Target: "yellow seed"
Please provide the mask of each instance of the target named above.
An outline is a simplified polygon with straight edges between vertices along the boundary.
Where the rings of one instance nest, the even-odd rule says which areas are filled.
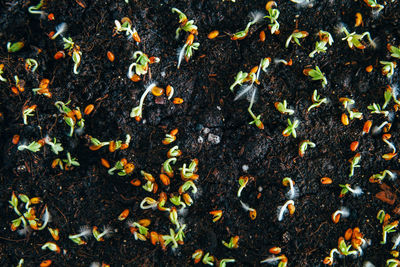
[[[208,34],[208,38],[210,39],[214,39],[215,38],[219,35],[219,31],[217,30],[215,30],[213,31]]]

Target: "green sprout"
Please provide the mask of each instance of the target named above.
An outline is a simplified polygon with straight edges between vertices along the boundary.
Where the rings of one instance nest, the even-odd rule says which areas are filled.
[[[266,5],[269,7],[266,7],[268,12],[268,16],[267,14],[264,18],[268,18],[270,20],[270,24],[268,26],[271,31],[271,34],[274,34],[275,32],[279,32],[279,29],[280,25],[278,21],[277,20],[280,14],[279,10],[276,8],[272,8],[273,6],[277,7],[277,6],[276,2],[272,1],[270,5]]]
[[[361,34],[356,34],[355,32],[351,33],[350,34],[344,25],[341,25],[339,28],[339,32],[342,33],[344,32],[346,36],[343,38],[342,39],[342,40],[346,40],[348,42],[348,46],[352,49],[355,47],[359,49],[365,49],[366,47],[362,42],[362,40],[366,35],[371,46],[375,48],[376,46],[375,42],[373,41],[369,32],[365,32]]]
[[[384,7],[385,6],[378,4],[376,0],[364,0],[365,3],[370,7],[376,9],[376,11],[374,12],[379,13]]]
[[[9,42],[7,44],[7,51],[10,53],[18,52],[20,50],[24,47],[24,43],[22,42],[17,42],[13,43]]]
[[[40,10],[44,4],[45,0],[41,0],[36,6],[32,6],[28,7],[28,12],[32,14],[37,14],[41,16],[42,17],[46,14],[45,12]]]
[[[146,184],[145,183],[142,187],[145,191],[150,192],[152,192],[154,188],[154,183],[150,181],[147,181]]]
[[[234,263],[235,261],[235,259],[222,259],[219,263],[219,267],[226,267],[226,263]]]
[[[106,227],[104,227],[102,232],[100,232],[96,226],[94,228],[93,226],[92,233],[93,235],[97,241],[104,241],[104,237],[108,236],[108,234],[109,236],[111,232],[112,233],[111,229],[110,229]]]
[[[350,250],[352,246],[351,244],[349,245],[347,245],[344,239],[340,239],[340,244],[339,242],[338,248],[340,253],[345,256],[352,255],[356,255],[359,253],[355,250]]]
[[[64,162],[66,167],[70,169],[73,166],[80,166],[79,161],[78,163],[77,158],[71,158],[71,156],[70,152],[67,152],[67,159],[63,159],[62,161]]]
[[[396,259],[388,259],[386,262],[386,267],[396,267],[400,265],[400,260]]]
[[[245,29],[241,31],[237,32],[231,36],[231,40],[241,40],[245,38],[248,35],[250,27],[255,24],[259,22],[263,19],[263,14],[259,12],[253,12],[250,14],[251,20],[248,24],[247,24]]]
[[[274,105],[277,110],[281,113],[284,114],[293,115],[295,111],[291,109],[288,109],[287,106],[287,101],[285,100],[282,102],[275,102]]]
[[[148,197],[145,197],[140,204],[140,208],[143,209],[149,209],[157,207],[158,203],[157,201],[152,198]]]
[[[386,117],[390,116],[389,115],[389,111],[386,111],[382,110],[379,104],[374,103],[371,105],[367,106],[367,109],[371,110],[371,114],[382,114]]]
[[[27,58],[25,61],[25,62],[27,69],[31,70],[31,71],[33,74],[36,70],[38,66],[38,62],[34,59],[30,58]]]
[[[316,53],[326,53],[328,43],[331,47],[333,43],[334,42],[332,36],[329,32],[321,30],[320,30],[318,34],[320,39],[320,41],[317,41],[315,44],[315,48],[309,55],[309,57],[313,58]]]
[[[152,83],[147,87],[145,91],[142,95],[140,99],[139,105],[132,109],[131,114],[130,112],[130,117],[134,117],[139,122],[142,117],[142,113],[143,109],[144,101],[146,97],[151,91],[155,86],[156,88],[156,83]]]
[[[238,246],[239,236],[233,236],[235,237],[231,237],[229,243],[228,243],[224,241],[222,241],[222,244],[226,247],[230,249],[236,248],[240,247]]]
[[[56,26],[55,30],[56,30],[55,34],[51,36],[52,41],[53,40],[56,39],[59,35],[63,36],[62,35],[67,29],[67,24],[64,22],[60,23],[60,24]],[[65,42],[65,38],[63,38],[64,43]],[[69,38],[71,41],[73,40]]]
[[[393,73],[394,75],[394,70],[396,67],[396,62],[383,61],[379,61],[381,62],[379,63],[383,65],[382,70],[382,74],[387,76],[385,77],[389,78],[392,77]]]
[[[384,222],[386,215],[385,211],[383,210],[379,210],[377,216],[377,218],[381,224]]]
[[[72,38],[70,37],[67,38],[63,37],[63,39],[62,39],[64,43],[64,49],[69,49],[67,50],[72,51],[75,46],[75,44]]]
[[[47,138],[46,136],[45,141],[46,144],[51,146],[51,150],[57,155],[59,154],[57,153],[63,151],[63,148],[61,143],[57,143],[56,139],[55,137],[52,143],[51,140],[48,136]]]
[[[360,167],[359,163],[361,159],[361,155],[362,154],[358,153],[353,157],[349,160],[349,161],[351,165],[350,166],[350,172],[349,177],[352,177],[354,174],[354,170],[355,168],[359,168]]]
[[[189,190],[190,188],[192,189],[191,192],[192,194],[196,194],[198,190],[196,186],[193,181],[189,180],[190,181],[186,181],[179,189],[179,194],[182,194]]]
[[[297,137],[296,128],[299,126],[300,122],[299,120],[295,119],[293,123],[292,123],[290,119],[287,119],[288,124],[287,128],[284,129],[282,133],[282,135],[286,137],[291,135],[295,138]]]
[[[182,208],[185,208],[186,206],[185,202],[181,200],[181,196],[179,195],[172,195],[174,196],[170,197],[170,199],[169,199],[171,203],[172,203],[176,206],[179,207],[177,206],[182,206]]]
[[[19,145],[18,148],[19,151],[22,151],[26,149],[30,151],[35,153],[39,151],[42,146],[41,144],[35,141],[32,142],[28,145]]]
[[[305,140],[301,142],[299,146],[299,153],[300,157],[303,157],[305,153],[306,149],[307,151],[308,146],[312,148],[315,148],[316,146],[316,144],[308,140]]]
[[[186,15],[178,9],[177,8],[173,8],[170,10],[174,13],[178,13],[179,17],[179,21],[180,25],[177,29],[175,38],[177,39],[179,38],[179,34],[182,30],[186,32],[193,33],[197,32],[197,26],[195,25],[193,20],[188,20]]]
[[[22,115],[24,124],[27,125],[28,123],[27,119],[29,119],[27,118],[35,115],[33,113],[35,112],[37,105],[33,105],[31,106],[26,106],[23,108]]]
[[[59,101],[55,102],[55,105],[59,111],[63,114],[64,114],[63,118],[65,122],[70,128],[69,136],[72,136],[75,128],[75,125],[79,126],[79,130],[83,129],[84,127],[84,120],[80,115],[80,119],[79,120],[77,114],[80,114],[80,112],[79,108],[75,109],[77,110],[72,110],[67,106],[70,102],[70,100],[66,103]],[[77,120],[78,118],[78,122],[76,122]],[[74,118],[77,117],[76,119]]]
[[[114,175],[114,171],[120,171],[117,173],[119,176],[123,176],[127,175],[126,171],[124,170],[124,166],[122,162],[121,161],[117,161],[114,166],[114,167],[109,169],[108,172],[109,175]]]
[[[316,66],[315,69],[308,68],[303,70],[303,74],[312,78],[312,80],[321,80],[322,86],[322,87],[326,87],[324,86],[327,85],[327,80],[326,78],[318,66]]]
[[[185,43],[183,47],[181,49],[178,55],[178,62],[177,69],[179,69],[183,58],[184,58],[187,63],[193,54],[193,50],[198,50],[200,43],[198,42],[194,42],[196,43],[189,44]]]
[[[396,178],[396,174],[389,170],[385,170],[379,173],[375,174],[373,174],[369,179],[369,181],[373,183],[380,183],[385,179],[387,175],[391,178],[389,179],[394,179]]]
[[[299,46],[301,46],[299,39],[304,38],[308,36],[308,32],[304,31],[302,31],[294,30],[292,34],[290,35],[286,41],[285,47],[288,48],[288,47],[292,40],[293,41]]]
[[[214,264],[215,259],[214,256],[210,255],[210,253],[206,253],[203,258],[202,263],[206,265],[210,265],[213,266]]]
[[[396,47],[392,45],[388,44],[387,47],[390,52],[392,57],[399,58],[400,60],[400,46],[398,47]]]
[[[394,95],[397,94],[397,89],[395,90],[393,90],[391,86],[388,85],[384,93],[384,97],[385,101],[382,107],[382,109],[385,109],[392,98],[395,103],[400,105],[400,102],[397,98],[396,100],[397,95]],[[394,93],[395,91],[395,94]]]
[[[126,36],[129,36],[128,39],[132,39],[139,43],[141,41],[139,36],[135,28],[132,28],[132,23],[130,19],[125,17],[121,20],[122,24],[117,20],[114,21],[115,25],[114,29],[116,34],[118,34],[125,31],[126,32]]]
[[[327,98],[322,98],[322,100],[320,94],[319,96],[317,90],[314,90],[313,94],[311,99],[312,99],[313,104],[307,109],[308,112],[312,109],[320,106],[321,104],[326,103],[328,102]]]
[[[75,49],[74,49],[72,57],[74,64],[73,70],[74,74],[78,74],[80,72],[77,70],[81,62],[81,58],[82,52]]]
[[[165,240],[164,241],[165,246],[168,246],[171,242],[172,244],[172,248],[178,248],[178,246],[179,246],[177,242],[176,237],[175,231],[171,228],[170,229],[170,235],[164,235],[161,237]]]
[[[135,51],[132,58],[136,61],[129,66],[127,77],[131,80],[135,73],[140,76],[140,75],[144,75],[148,72],[149,66],[149,62],[150,64],[155,63],[159,63],[160,59],[156,57],[153,57],[152,60],[144,53],[141,51]],[[133,68],[135,68],[135,71],[133,71]]]
[[[237,193],[237,197],[241,197],[241,193],[248,183],[249,179],[247,176],[241,176],[238,181],[240,186]]]
[[[87,242],[82,239],[84,237],[86,238],[90,236],[91,235],[91,231],[89,227],[84,226],[83,228],[82,226],[79,233],[74,235],[70,235],[68,236],[70,240],[79,245],[85,245],[86,243]]]
[[[340,184],[338,185],[342,188],[340,194],[339,198],[344,196],[349,192],[351,192],[354,196],[358,196],[362,194],[364,194],[363,193],[362,189],[358,186],[354,187],[356,188],[351,188],[351,185],[349,184]]]
[[[241,85],[245,82],[247,77],[248,77],[248,73],[240,71],[241,72],[238,72],[235,78],[235,82],[230,86],[230,90],[233,92],[235,86],[237,85]],[[255,75],[254,76],[255,78]]]
[[[380,244],[386,244],[387,234],[388,233],[396,232],[396,229],[398,225],[398,221],[395,221],[393,222],[382,226],[383,230],[383,238]]]

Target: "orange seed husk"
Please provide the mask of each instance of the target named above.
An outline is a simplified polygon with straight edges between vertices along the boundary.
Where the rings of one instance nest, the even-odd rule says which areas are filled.
[[[292,215],[294,214],[295,210],[295,206],[291,204],[288,205],[289,214]]]
[[[14,135],[12,139],[12,143],[15,145],[19,143],[20,136],[16,134],[17,135]]]
[[[124,169],[127,174],[131,173],[131,171],[132,173],[135,167],[133,163],[126,163],[128,164],[124,165]]]
[[[255,209],[253,209],[249,211],[249,215],[251,219],[251,220],[255,220],[257,215],[257,213]]]
[[[369,133],[370,130],[372,125],[372,121],[371,120],[367,120],[364,124],[363,129],[363,133]]]
[[[109,152],[115,152],[116,148],[116,145],[114,141],[110,141],[109,144]]]
[[[264,42],[266,38],[266,36],[265,31],[261,31],[259,35],[259,38],[261,42]]]
[[[359,142],[357,141],[353,141],[350,145],[350,150],[353,151],[357,150],[358,146],[359,146]]]
[[[170,184],[170,180],[168,176],[164,174],[160,174],[160,179],[164,185],[168,186]]]
[[[151,223],[151,220],[149,219],[142,219],[138,221],[139,224],[144,227],[148,227]]]
[[[45,260],[40,263],[40,267],[47,267],[51,265],[52,263],[52,261],[50,260]]]
[[[131,79],[133,82],[137,82],[141,80],[140,76],[136,74],[134,74],[131,78]]]
[[[209,33],[207,37],[209,38],[207,39],[212,39],[216,38],[219,34],[219,31],[217,30],[213,30],[215,31],[212,31]]]
[[[156,245],[159,241],[159,236],[157,232],[152,231],[150,234],[150,240],[153,245]]]
[[[363,21],[361,13],[357,12],[359,13],[356,13],[355,18],[355,27],[357,27],[363,24]]]
[[[174,104],[181,104],[185,101],[181,98],[174,98],[173,101]]]
[[[340,213],[335,216],[333,215],[336,213],[333,213],[331,217],[333,222],[336,224],[339,222],[340,218]]]
[[[385,154],[381,157],[386,160],[390,160],[398,154],[396,153],[388,153],[386,154]]]
[[[342,113],[341,117],[341,121],[343,125],[348,125],[349,124],[349,120],[348,116],[344,113]]]
[[[110,62],[112,62],[116,59],[115,58],[114,54],[110,51],[107,52],[107,57]]]
[[[84,114],[87,115],[89,115],[94,109],[94,105],[92,104],[90,104],[86,106],[84,110]]]
[[[136,178],[130,181],[130,182],[133,186],[137,186],[137,187],[141,185],[141,181],[138,179]]]
[[[184,43],[187,45],[192,45],[194,40],[194,34],[190,34],[187,38],[186,42]]]
[[[54,59],[57,60],[62,59],[60,58],[65,58],[65,52],[63,51],[59,51],[55,53],[57,54],[54,55]]]
[[[160,96],[164,93],[164,89],[156,86],[154,87],[153,87],[151,91],[154,96]]]
[[[351,239],[353,234],[353,230],[350,228],[346,230],[344,237],[345,240],[349,240]]]
[[[274,254],[276,255],[281,253],[281,248],[279,247],[273,247],[269,249],[269,253]]]
[[[324,184],[332,184],[332,179],[328,177],[324,177],[322,178],[321,179],[321,183]]]
[[[366,72],[370,73],[371,71],[372,73],[373,67],[374,66],[370,65],[365,68]]]
[[[118,220],[121,221],[125,220],[128,216],[129,214],[129,209],[125,209],[118,217]]]

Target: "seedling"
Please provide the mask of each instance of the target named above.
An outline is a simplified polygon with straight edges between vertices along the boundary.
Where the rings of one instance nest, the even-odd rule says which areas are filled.
[[[102,232],[98,231],[98,229],[95,225],[92,229],[92,233],[96,240],[100,242],[100,241],[104,241],[104,237],[109,236],[112,232],[112,230],[106,227],[104,227]]]
[[[388,85],[384,93],[384,97],[385,101],[382,107],[382,109],[385,109],[392,99],[393,99],[396,104],[400,104],[400,101],[396,99],[397,95],[397,89],[396,87],[394,91],[390,85]]]
[[[278,221],[282,221],[284,215],[288,210],[290,215],[293,215],[295,211],[294,201],[292,200],[287,200],[289,201],[285,202],[283,206],[278,207]]]
[[[293,42],[297,44],[297,45],[301,47],[301,45],[299,39],[300,39],[304,38],[308,36],[308,32],[304,31],[302,31],[294,30],[293,32],[288,38],[286,42],[285,47],[288,48],[290,43]]]
[[[305,69],[303,70],[303,74],[312,78],[312,80],[321,80],[322,87],[325,87],[327,84],[327,80],[323,73],[321,71],[319,67],[317,66],[316,65],[315,69],[309,69],[311,68]]]
[[[80,166],[79,161],[78,163],[77,158],[72,158],[70,152],[67,152],[67,159],[65,159],[61,160],[65,163],[65,169],[68,170],[72,168],[74,166]]]
[[[24,43],[22,42],[18,42],[14,43],[8,42],[7,45],[7,51],[10,53],[18,52],[20,50],[24,47]]]
[[[41,18],[45,17],[46,13],[45,12],[40,10],[44,4],[45,0],[41,0],[36,6],[32,6],[28,7],[28,12],[32,14],[37,14],[41,16]]]
[[[388,44],[387,47],[390,52],[392,57],[399,58],[400,60],[400,46],[398,47],[396,47],[392,45]]]
[[[390,116],[389,115],[389,111],[382,110],[379,104],[373,103],[373,104],[368,106],[367,109],[371,110],[371,114],[382,114],[386,117]]]
[[[178,157],[182,155],[182,153],[178,146],[175,146],[171,148],[167,153],[167,157],[169,158]]]
[[[248,78],[247,80],[249,74],[245,72],[239,71],[241,72],[238,72],[235,78],[235,82],[230,86],[230,90],[233,92],[235,86],[237,85],[241,85],[248,80]],[[254,72],[253,75],[255,78]]]
[[[79,245],[84,245],[88,243],[82,238],[89,238],[87,237],[91,236],[92,232],[90,228],[86,226],[81,227],[81,228],[79,233],[74,235],[69,235],[69,239],[75,243]]]
[[[311,99],[312,99],[313,104],[307,109],[308,113],[311,109],[318,107],[324,103],[326,103],[328,102],[327,98],[322,98],[322,100],[320,94],[319,96],[317,90],[314,90],[313,94]]]
[[[400,265],[400,260],[396,259],[388,259],[386,262],[386,266],[389,267],[396,267]]]
[[[25,60],[25,66],[26,70],[30,70],[33,74],[35,72],[38,66],[38,62],[35,59],[29,58]]]
[[[358,252],[354,250],[350,250],[352,246],[351,244],[349,245],[347,245],[343,237],[340,237],[339,240],[338,245],[338,249],[341,255],[347,256],[352,255],[357,255]]]
[[[153,209],[157,207],[158,203],[157,201],[152,198],[148,197],[145,197],[140,204],[140,208],[143,209],[151,209],[151,208]]]
[[[286,267],[287,265],[288,260],[286,256],[285,255],[282,255],[278,256],[272,256],[261,261],[259,262],[262,263],[266,263],[273,264],[277,262],[279,262],[278,265],[278,267]]]
[[[374,174],[369,178],[369,181],[372,183],[382,183],[383,179],[388,175],[390,179],[394,180],[397,177],[396,174],[389,170],[385,170],[381,172],[380,173]]]
[[[241,193],[246,186],[249,180],[249,177],[245,176],[241,176],[238,181],[240,186],[237,193],[237,197],[241,197]]]
[[[213,215],[213,221],[214,223],[219,220],[221,219],[223,213],[222,210],[216,210],[208,212],[212,215]]]
[[[194,259],[194,264],[198,264],[201,260],[201,258],[202,258],[204,254],[203,250],[199,249],[197,249],[192,255],[192,259]]]
[[[173,170],[171,166],[171,164],[175,164],[177,160],[177,158],[173,157],[175,158],[170,158],[165,161],[162,166],[161,172],[167,174],[171,179],[174,175],[174,174]]]
[[[226,267],[226,263],[234,263],[235,261],[235,259],[223,259],[219,261],[219,267]]]
[[[215,259],[214,256],[213,256],[208,253],[206,253],[203,258],[202,263],[206,265],[210,265],[213,266],[214,264]]]
[[[222,244],[226,247],[230,249],[236,248],[235,249],[239,247],[238,243],[239,239],[239,236],[233,236],[235,237],[231,237],[229,243],[228,243],[224,241],[222,241]]]
[[[288,61],[287,61],[283,59],[274,59],[274,63],[276,64],[280,64],[279,63],[286,65],[284,66],[292,66],[293,62],[293,60],[291,59]]]
[[[359,163],[361,159],[361,154],[359,153],[358,152],[355,156],[350,159],[349,158],[350,165],[351,163],[350,168],[350,172],[349,177],[352,177],[354,174],[354,170],[355,168],[359,168],[360,167]]]
[[[294,181],[289,177],[285,177],[282,181],[282,183],[285,187],[289,186],[290,189],[289,190],[286,194],[287,197],[291,200],[297,198],[298,194],[298,189],[295,185]]]
[[[349,33],[347,29],[344,25],[340,25],[338,30],[339,30],[340,33],[345,33],[346,36],[341,40],[345,40],[348,42],[348,46],[352,49],[355,47],[359,49],[364,49],[367,47],[363,44],[362,40],[366,35],[370,45],[375,48],[376,46],[375,42],[373,41],[369,32],[365,32],[361,34],[356,34],[355,32],[351,33]]]
[[[146,241],[146,239],[149,235],[148,228],[146,227],[150,225],[150,220],[146,219],[144,219],[137,222],[128,221],[127,224],[129,227],[131,232],[134,236],[135,240],[139,240]]]
[[[392,154],[395,154],[396,153],[396,149],[394,145],[392,145],[394,144],[388,141],[391,137],[391,134],[384,134],[382,135],[382,139],[389,147],[389,148],[393,150]]]
[[[53,229],[49,227],[48,228],[48,229],[51,235],[55,241],[58,241],[60,237],[59,236],[59,229],[57,228]]]
[[[79,73],[78,68],[81,62],[81,58],[82,52],[77,49],[74,49],[72,56],[72,57],[74,64],[73,70],[74,74],[78,74]]]
[[[384,61],[380,61],[380,64],[382,64],[382,75],[386,75],[387,78],[391,78],[394,73],[394,69],[396,68],[396,62]]]
[[[183,194],[184,193],[187,191],[189,191],[190,187],[192,189],[191,192],[192,194],[196,194],[198,191],[197,187],[196,186],[193,181],[189,181],[191,180],[187,181],[183,184],[183,185],[179,187],[179,194]]]
[[[138,121],[140,121],[142,118],[142,113],[143,109],[144,101],[146,97],[152,90],[152,89],[156,87],[156,83],[152,83],[147,87],[145,91],[142,95],[140,99],[139,105],[137,107],[133,108],[130,114],[130,117],[133,118],[133,117]]]
[[[382,227],[383,229],[383,238],[381,242],[379,243],[383,244],[386,244],[387,238],[387,234],[389,233],[396,232],[396,229],[398,225],[398,221],[397,220],[391,223],[386,224],[384,223]]]
[[[300,122],[299,120],[295,119],[293,123],[292,123],[290,119],[288,119],[288,125],[286,129],[284,131],[283,129],[282,135],[286,137],[291,135],[295,138],[297,137],[296,128],[299,126]]]
[[[22,151],[26,149],[30,151],[35,153],[39,151],[40,151],[40,150],[42,146],[43,145],[35,141],[34,141],[32,142],[28,145],[19,145],[18,148],[19,151]]]
[[[149,58],[146,54],[141,51],[135,51],[133,55],[132,59],[136,61],[130,65],[128,71],[127,75],[129,79],[133,79],[135,74],[139,76],[141,75],[145,75],[148,71],[149,67],[149,64],[158,63],[161,61],[158,57],[151,57]],[[133,71],[133,68],[135,68],[135,71]]]
[[[43,95],[49,98],[51,98],[52,95],[50,91],[49,90],[48,86],[50,82],[48,79],[43,79],[40,81],[39,88],[33,88],[32,91],[36,94]]]
[[[264,14],[260,12],[252,12],[251,14],[250,12],[251,21],[247,24],[245,29],[241,31],[237,32],[231,36],[231,40],[241,40],[245,38],[248,34],[251,26],[259,22],[263,19]]]
[[[345,207],[341,207],[341,208],[333,213],[331,217],[332,221],[336,224],[338,223],[341,217],[346,218],[350,215],[350,214],[349,210]]]
[[[62,35],[67,29],[67,24],[64,22],[63,22],[58,25],[57,25],[55,29],[56,31],[50,38],[53,40],[57,38],[58,36],[62,36]]]
[[[52,242],[47,242],[40,248],[43,250],[48,249],[54,252],[59,253],[61,252],[61,249],[60,248],[56,243]]]
[[[172,195],[169,200],[170,200],[171,203],[178,207],[178,206],[182,206],[182,208],[185,208],[186,206],[184,202],[182,201],[181,200],[181,196],[179,195]]]
[[[198,175],[194,173],[197,171],[198,161],[197,159],[193,159],[189,165],[188,169],[185,162],[182,167],[183,168],[179,168],[179,169],[181,173],[181,178],[186,181],[186,180],[190,179],[191,180],[196,180],[198,177]]]
[[[245,203],[240,200],[241,205],[243,209],[249,212],[249,217],[250,215],[251,220],[255,220],[257,215],[257,213],[255,209],[250,207]]]
[[[50,137],[46,137],[44,140],[46,144],[51,146],[51,150],[57,155],[59,154],[57,153],[63,151],[63,148],[61,143],[57,143],[56,137],[55,139],[54,137],[53,142],[49,141],[51,140]]]
[[[344,184],[346,185],[340,184],[339,185],[342,189],[339,197],[344,197],[349,191],[353,196],[357,196],[355,197],[362,195],[363,193],[362,189],[358,186],[354,187],[356,188],[351,188],[351,185],[349,184]]]
[[[309,55],[309,57],[313,58],[316,53],[326,53],[328,43],[331,47],[333,43],[334,42],[332,36],[329,32],[321,30],[318,33],[320,41],[317,41],[315,44],[315,48]]]
[[[315,148],[316,146],[316,144],[308,140],[306,140],[302,141],[299,145],[299,156],[302,157],[304,156],[306,149],[307,151],[308,146],[312,148]]]
[[[277,7],[277,5],[275,1],[269,1],[266,5],[266,10],[268,11],[268,15],[267,15],[263,18],[268,18],[270,21],[270,25],[269,23],[268,27],[273,35],[275,33],[278,34],[279,32],[279,23],[277,20],[280,14],[279,10],[277,8],[273,8],[273,7]]]
[[[339,253],[338,249],[335,248],[330,251],[330,256],[325,257],[323,261],[323,264],[326,264],[331,266],[332,264],[333,266],[334,259],[334,255],[335,253],[340,255],[340,251]]]
[[[0,64],[0,81],[4,82],[8,82],[9,81],[5,78],[1,76],[4,74],[4,64]]]
[[[281,113],[284,114],[293,115],[295,111],[291,109],[288,109],[287,106],[287,101],[285,100],[282,102],[275,102],[274,105],[277,110]]]
[[[374,9],[376,9],[376,11],[374,12],[379,13],[384,7],[385,6],[378,4],[376,0],[364,0],[365,3],[370,7]]]
[[[23,121],[26,126],[28,123],[27,118],[28,120],[28,116],[30,117],[35,115],[33,114],[35,111],[37,107],[37,105],[33,105],[31,106],[24,106],[22,112]]]
[[[184,45],[180,50],[178,54],[178,62],[177,69],[179,69],[183,58],[184,58],[187,63],[192,56],[194,51],[194,50],[198,50],[200,43],[199,42],[195,42],[193,43],[194,38],[194,34],[190,34]]]
[[[126,31],[126,36],[129,36],[128,39],[132,39],[136,41],[137,43],[141,42],[141,40],[135,28],[132,28],[132,23],[130,19],[126,17],[125,17],[121,19],[121,23],[117,20],[114,21],[115,25],[114,29],[115,33],[116,34],[120,34],[118,33]]]
[[[173,8],[170,10],[174,13],[178,13],[179,17],[179,21],[180,25],[177,29],[176,32],[176,37],[174,38],[178,39],[180,31],[184,30],[182,31],[188,32],[193,34],[197,34],[197,26],[195,25],[193,20],[188,20],[186,15],[178,9],[177,8]]]

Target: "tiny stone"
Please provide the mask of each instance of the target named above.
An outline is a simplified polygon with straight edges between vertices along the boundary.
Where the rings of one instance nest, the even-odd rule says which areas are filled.
[[[260,185],[258,188],[259,193],[260,192],[264,191],[263,190],[263,189]]]
[[[203,129],[203,133],[206,134],[210,133],[210,129],[206,127],[206,128]]]
[[[219,144],[220,142],[220,137],[217,135],[215,135],[211,133],[208,135],[208,141],[212,143],[213,144]]]
[[[166,103],[165,98],[165,97],[160,96],[155,98],[155,103],[157,104],[164,105]]]
[[[221,107],[219,106],[216,107],[218,108],[216,109],[221,110]]]
[[[202,142],[203,144],[204,140],[202,136],[199,136],[197,140],[197,142],[201,144]]]
[[[166,74],[163,70],[161,73],[162,78],[163,77],[167,76],[166,75]]]
[[[242,170],[245,172],[247,172],[249,168],[249,166],[247,165],[242,165]]]

